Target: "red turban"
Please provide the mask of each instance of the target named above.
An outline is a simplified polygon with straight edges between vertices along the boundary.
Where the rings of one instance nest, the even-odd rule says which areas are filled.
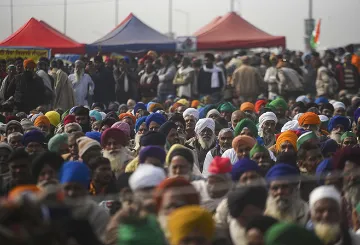
[[[75,119],[75,115],[67,115],[64,119],[64,126],[70,123],[72,123],[76,122]]]
[[[255,107],[255,112],[258,113],[259,113],[261,106],[265,106],[267,102],[264,100],[258,100],[257,102],[256,100]]]
[[[211,174],[223,174],[230,173],[232,169],[232,165],[229,158],[224,158],[219,156],[215,156],[210,164],[208,171]]]
[[[136,122],[136,117],[130,113],[123,113],[119,115],[119,119],[122,120],[125,118],[127,118],[127,117],[132,119],[134,126]]]
[[[320,125],[321,122],[319,116],[316,114],[312,112],[306,112],[300,116],[298,120],[299,126],[308,125]]]
[[[154,199],[156,204],[157,210],[158,211],[161,209],[163,196],[167,189],[175,188],[179,189],[177,190],[179,194],[179,198],[183,198],[185,205],[200,205],[200,198],[198,193],[191,183],[187,180],[182,177],[173,177],[175,178],[170,178],[166,179],[159,184],[156,188],[154,192]]]
[[[24,59],[23,65],[25,69],[27,68],[31,69],[35,69],[36,67],[36,63],[31,59],[26,59],[25,61]]]
[[[101,138],[101,145],[104,147],[109,139],[111,138],[115,140],[115,141],[123,146],[126,146],[127,142],[127,137],[123,131],[117,128],[108,128],[102,133]]]

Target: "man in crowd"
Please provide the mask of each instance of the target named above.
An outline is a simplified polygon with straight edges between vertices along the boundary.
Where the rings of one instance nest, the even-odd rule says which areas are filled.
[[[95,69],[96,67],[96,72],[92,77],[95,85],[94,96],[94,101],[105,104],[107,105],[109,102],[114,100],[115,98],[115,84],[114,77],[112,72],[105,68],[103,61],[102,56],[96,56],[94,59]]]
[[[55,75],[54,82],[55,80],[55,93],[56,93],[55,97],[56,99],[54,103],[54,108],[61,108],[65,110],[67,110],[75,106],[75,102],[74,95],[71,82],[68,78],[67,74],[64,70],[64,66],[63,61],[59,59],[58,61],[57,59],[57,69]]]
[[[163,102],[165,101],[168,95],[174,94],[175,88],[174,90],[173,80],[175,76],[176,72],[176,68],[173,64],[169,55],[164,55],[160,57],[161,67],[158,72],[157,74],[160,82],[158,86],[158,93],[157,95],[160,101]]]
[[[114,71],[115,79],[115,95],[116,100],[120,103],[124,103],[128,101],[128,99],[137,99],[137,78],[135,74],[129,69],[129,63],[130,61],[128,57],[125,57],[119,61],[119,68],[118,68]]]

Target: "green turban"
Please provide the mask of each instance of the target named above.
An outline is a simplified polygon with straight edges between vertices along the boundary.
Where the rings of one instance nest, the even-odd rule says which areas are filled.
[[[234,130],[234,133],[235,137],[239,135],[244,128],[248,128],[252,133],[254,138],[258,137],[258,130],[254,122],[251,120],[247,118],[243,119],[242,119],[237,125]]]
[[[286,101],[283,98],[279,97],[269,103],[268,106],[270,109],[283,108],[281,109],[286,110],[288,109],[288,105]]]
[[[313,131],[309,131],[311,132],[307,132],[303,134],[298,138],[297,143],[297,149],[299,150],[301,146],[301,145],[310,140],[317,140],[318,142],[318,137],[316,135]]]
[[[341,137],[341,143],[345,138],[352,137],[356,139],[357,138],[355,133],[348,131],[344,133]]]
[[[265,146],[258,143],[257,142],[251,150],[250,153],[250,158],[252,158],[255,153],[263,152],[265,153],[269,153],[268,149]]]
[[[237,110],[233,105],[233,104],[229,102],[226,102],[222,103],[222,104],[217,107],[219,108],[217,108],[219,112],[231,112],[231,113]]]
[[[57,134],[55,135],[49,140],[48,145],[48,150],[51,152],[60,153],[60,149],[62,145],[67,144],[68,144],[68,135],[65,133],[61,134]]]
[[[295,224],[285,223],[277,223],[270,227],[270,228],[265,234],[264,240],[266,245],[281,245],[279,244],[288,245],[305,245],[303,244],[310,245],[323,245],[319,238],[315,234],[315,233]]]

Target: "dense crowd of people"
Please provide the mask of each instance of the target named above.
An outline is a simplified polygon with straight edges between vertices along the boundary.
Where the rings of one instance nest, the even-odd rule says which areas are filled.
[[[228,58],[207,52],[202,59],[185,57],[179,54],[171,56],[150,51],[140,59],[127,57],[117,60],[97,56],[91,59],[83,56],[71,66],[65,66],[62,60],[41,58],[38,63],[30,59],[0,60],[0,195],[0,241],[5,244],[98,245],[281,245],[360,245],[360,121],[360,108],[359,85],[360,59],[350,45],[335,51],[326,51],[322,58],[318,52],[304,53],[285,51],[279,55],[264,53],[249,55],[241,51]]]

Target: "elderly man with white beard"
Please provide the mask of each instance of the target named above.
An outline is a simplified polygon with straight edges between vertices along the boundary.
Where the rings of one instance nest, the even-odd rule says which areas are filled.
[[[311,221],[308,221],[307,228],[313,230],[322,242],[326,245],[360,245],[360,237],[350,230],[347,229],[347,225],[344,225],[342,214],[342,200],[341,195],[335,187],[331,186],[321,186],[316,188],[311,192],[309,202],[310,207]]]
[[[206,155],[210,149],[211,150],[215,145],[216,140],[215,129],[215,123],[213,119],[207,118],[203,118],[205,119],[200,119],[197,123],[195,127],[195,132],[196,136],[187,141],[185,145],[186,146],[196,151],[198,158],[199,165],[201,173],[203,170],[203,166]]]
[[[95,86],[93,81],[89,75],[85,73],[85,63],[80,60],[76,60],[75,65],[74,74],[70,74],[68,78],[71,82],[74,93],[75,105],[79,105],[88,106],[88,98],[94,94],[94,90]]]
[[[127,163],[133,159],[133,158],[130,154],[126,148],[128,138],[127,138],[125,133],[121,130],[117,128],[109,128],[102,133],[101,140],[101,144],[103,148],[103,157],[110,159],[111,168],[117,178],[125,171],[125,167]]]
[[[330,133],[330,138],[334,140],[339,144],[341,144],[341,137],[344,132],[352,130],[351,129],[351,124],[350,120],[346,117],[337,115],[331,118],[328,124],[328,130]]]
[[[299,170],[295,167],[289,164],[279,163],[270,168],[266,176],[266,179],[269,185],[269,190],[267,202],[266,204],[265,215],[270,216],[281,221],[295,223],[301,225],[305,225],[308,220],[308,213],[309,211],[308,204],[300,198],[299,185],[299,180],[300,174]]]
[[[278,120],[276,116],[273,112],[266,112],[259,117],[259,136],[263,139],[264,143],[264,145],[268,148],[272,146],[276,143],[275,134],[275,128],[278,121]]]

